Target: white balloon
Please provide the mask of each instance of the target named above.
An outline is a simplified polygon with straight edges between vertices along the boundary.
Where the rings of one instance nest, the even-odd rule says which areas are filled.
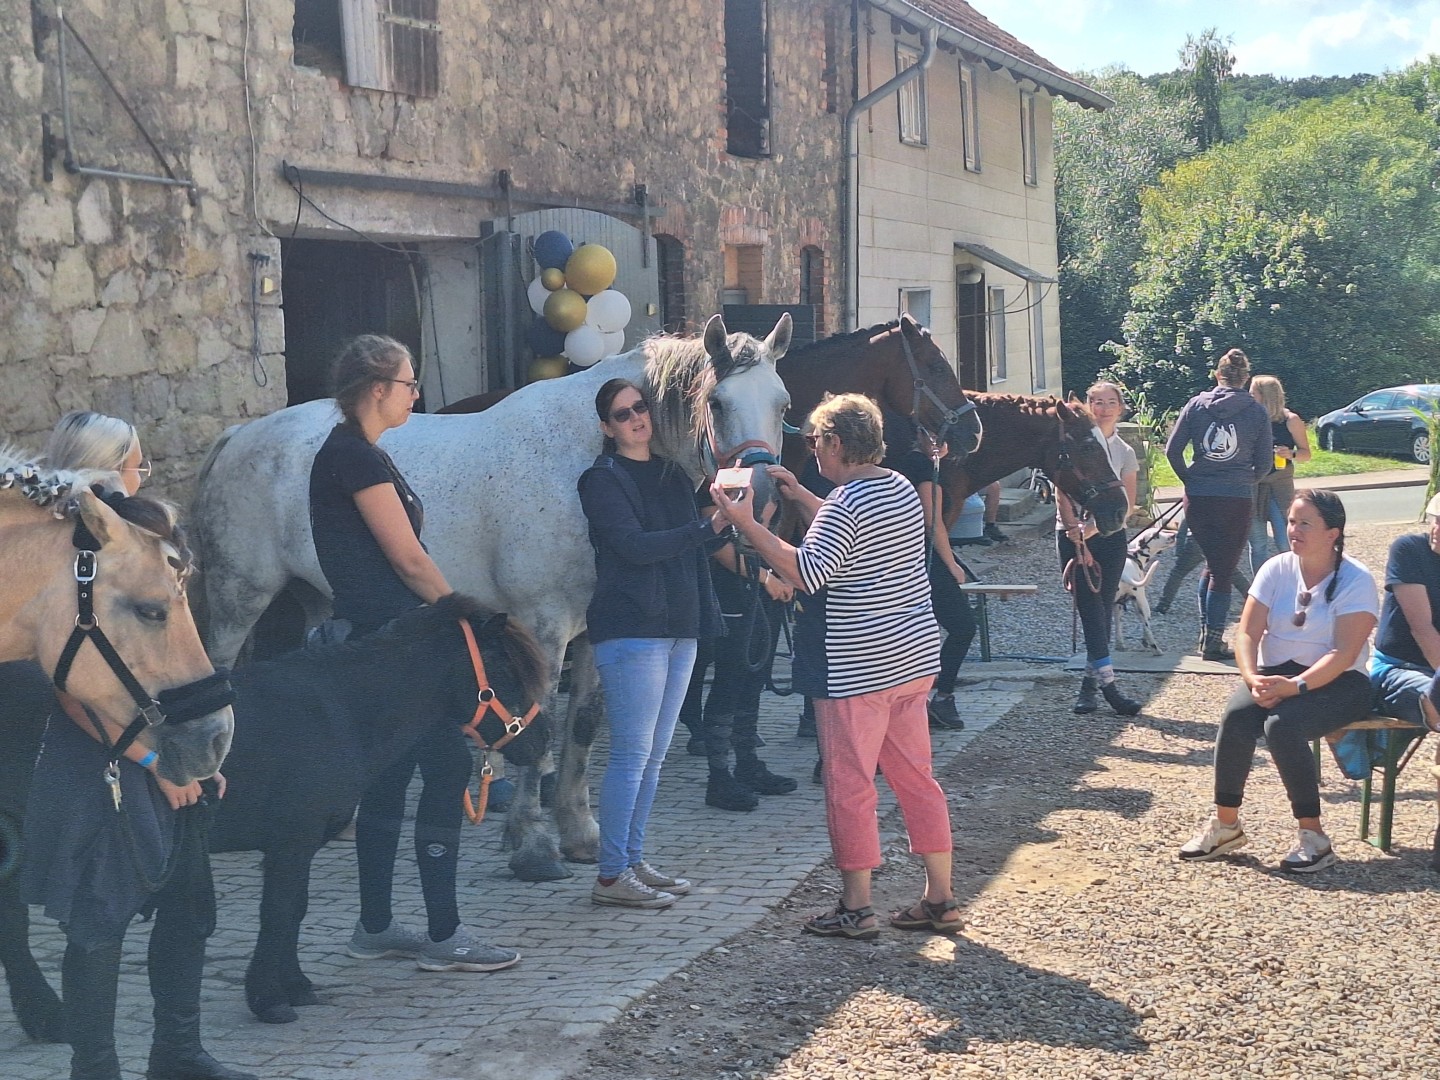
[[[627,297],[622,293],[614,289],[607,289],[590,298],[587,320],[606,333],[623,330],[628,324],[632,315],[632,307]]]
[[[604,340],[605,357],[616,355],[624,351],[625,339],[624,330],[601,332]]]
[[[539,275],[527,286],[527,295],[529,304],[536,315],[544,315],[544,303],[552,293],[544,287]]]
[[[565,354],[571,362],[580,367],[589,367],[601,359],[606,355],[604,336],[597,327],[588,323],[565,335]]]

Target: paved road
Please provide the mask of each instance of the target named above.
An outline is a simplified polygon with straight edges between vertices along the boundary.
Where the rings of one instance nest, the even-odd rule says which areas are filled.
[[[1297,481],[1297,485],[1332,489],[1341,492],[1350,521],[1367,524],[1416,521],[1423,507],[1423,496],[1429,473],[1423,468],[1414,466],[1385,469],[1367,473],[1311,478]],[[1174,487],[1158,489],[1156,497],[1164,503],[1181,497],[1181,488]]]
[[[332,843],[316,857],[309,916],[301,936],[301,963],[318,986],[323,1004],[305,1009],[292,1026],[266,1026],[254,1020],[243,1003],[243,975],[256,928],[260,876],[258,856],[232,853],[214,859],[222,927],[212,940],[205,989],[206,1042],[218,1058],[272,1080],[545,1080],[570,1075],[588,1039],[666,977],[758,921],[828,855],[821,789],[808,782],[816,744],[794,738],[799,699],[765,696],[760,730],[769,743],[763,754],[776,771],[803,778],[796,794],[765,799],[757,813],[735,814],[703,806],[705,762],[685,755],[684,739],[678,737],[665,767],[650,829],[655,862],[695,879],[696,891],[665,912],[600,909],[590,903],[591,871],[583,866],[569,882],[524,885],[511,879],[498,844],[502,820],[492,818],[465,836],[460,872],[462,917],[525,954],[519,967],[495,974],[423,973],[408,960],[357,961],[341,951],[359,914],[352,844]],[[148,926],[136,925],[126,940],[117,1028],[126,1076],[138,1076],[148,1051],[150,1003],[143,968]],[[936,762],[947,762],[1024,697],[1031,683],[1019,680],[967,687],[962,708],[969,730],[936,736]],[[5,1080],[53,1080],[67,1072],[68,1048],[27,1042],[8,1009],[0,1007],[0,1076]],[[424,924],[418,882],[403,845],[395,898],[397,916]],[[37,913],[34,939],[43,965],[56,982],[63,941],[56,927]],[[886,791],[881,815],[894,806]]]

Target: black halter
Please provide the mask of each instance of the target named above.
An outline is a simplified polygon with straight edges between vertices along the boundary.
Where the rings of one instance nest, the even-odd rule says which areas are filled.
[[[1065,492],[1083,507],[1087,507],[1098,497],[1106,492],[1123,487],[1121,481],[1112,477],[1108,480],[1091,484],[1076,493]],[[1055,475],[1058,483],[1058,475],[1067,469],[1078,478],[1078,473],[1074,468],[1070,448],[1077,444],[1077,440],[1064,430],[1062,420],[1062,434],[1057,455]]]
[[[927,398],[941,414],[940,428],[932,437],[937,446],[946,442],[949,430],[957,425],[962,416],[976,411],[976,404],[967,397],[961,405],[951,410],[928,384],[921,374],[910,343],[902,327],[896,330],[900,335],[903,351],[912,376],[913,384],[912,417],[919,432],[930,434],[921,421],[919,409],[922,397]],[[964,459],[957,456],[957,463]],[[938,458],[936,473],[938,478]]]
[[[235,695],[224,669],[182,686],[162,691],[156,699],[146,692],[102,630],[94,610],[94,584],[98,571],[100,543],[82,521],[77,521],[72,539],[77,551],[74,573],[77,584],[77,614],[74,627],[58,661],[53,678],[56,687],[63,692],[75,658],[84,642],[90,640],[135,702],[139,713],[112,745],[103,726],[90,715],[113,766],[139,735],[148,728],[167,723],[181,723],[200,718],[234,703]]]

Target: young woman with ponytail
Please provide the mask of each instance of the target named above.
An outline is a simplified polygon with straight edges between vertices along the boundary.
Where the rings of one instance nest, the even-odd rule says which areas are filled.
[[[1336,861],[1329,840],[1321,828],[1318,773],[1309,742],[1366,716],[1372,703],[1367,674],[1368,638],[1378,619],[1378,593],[1369,569],[1344,554],[1346,514],[1338,495],[1328,490],[1301,490],[1290,505],[1286,526],[1292,550],[1269,559],[1257,572],[1242,615],[1234,653],[1244,681],[1230,698],[1220,722],[1215,751],[1215,812],[1178,853],[1183,861],[1207,861],[1237,850],[1247,842],[1238,814],[1259,737],[1263,734],[1288,795],[1299,830],[1297,843],[1281,862],[1282,870],[1306,873],[1324,869]]]

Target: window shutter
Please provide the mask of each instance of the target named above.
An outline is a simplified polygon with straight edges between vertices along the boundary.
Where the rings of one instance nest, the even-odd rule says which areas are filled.
[[[340,0],[345,57],[346,83],[353,86],[424,97],[438,94],[440,27],[438,23],[438,0]]]

